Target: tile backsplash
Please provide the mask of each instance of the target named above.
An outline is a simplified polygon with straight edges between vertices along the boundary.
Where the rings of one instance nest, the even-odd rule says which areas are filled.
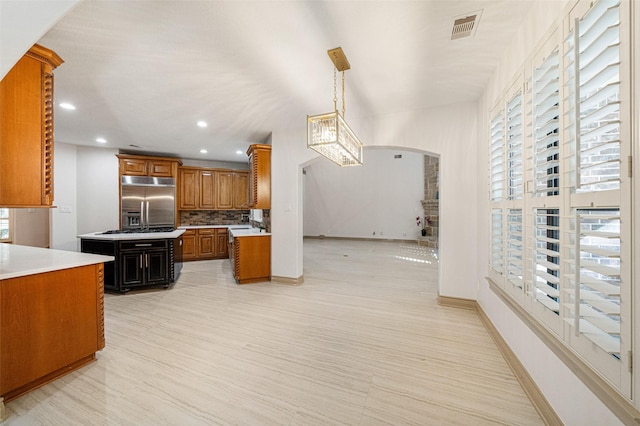
[[[214,225],[227,225],[245,223],[250,222],[248,221],[250,210],[196,210],[192,211],[180,211],[180,226]]]

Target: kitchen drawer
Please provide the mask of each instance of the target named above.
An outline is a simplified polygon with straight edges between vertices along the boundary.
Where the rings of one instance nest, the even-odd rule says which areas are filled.
[[[216,231],[216,229],[214,228],[199,228],[198,231],[199,235],[214,235]]]
[[[167,248],[168,244],[167,240],[145,240],[141,241],[140,240],[136,241],[128,242],[124,241],[120,242],[120,250],[136,250],[154,248]]]

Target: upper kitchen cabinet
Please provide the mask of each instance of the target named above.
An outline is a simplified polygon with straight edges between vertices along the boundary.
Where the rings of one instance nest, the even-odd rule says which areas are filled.
[[[178,209],[183,210],[247,210],[249,197],[248,186],[249,177],[247,172],[221,169],[214,169],[194,167],[180,167],[178,175]]]
[[[271,197],[271,146],[262,144],[252,144],[246,153],[249,157],[250,171],[250,183],[249,187],[250,199],[250,208],[257,209],[270,209]]]
[[[249,209],[250,200],[249,199],[249,173],[235,172],[233,176],[233,190],[234,188],[233,201],[234,207],[237,209]]]
[[[140,176],[163,177],[170,177],[177,178],[178,172],[178,166],[181,165],[181,161],[175,158],[126,155],[119,154],[119,172],[121,176]]]
[[[218,192],[217,201],[217,209],[234,209],[233,200],[233,172],[227,171],[217,171],[216,174]]]
[[[53,70],[64,62],[55,52],[36,44],[26,53],[0,82],[0,159],[2,166],[2,173],[0,177],[0,207],[51,207],[53,200],[53,169],[54,131],[53,104],[54,84]]]

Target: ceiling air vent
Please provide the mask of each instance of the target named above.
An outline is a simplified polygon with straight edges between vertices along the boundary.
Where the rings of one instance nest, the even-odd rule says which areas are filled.
[[[453,26],[451,36],[451,40],[454,40],[462,38],[473,37],[477,29],[479,20],[482,13],[482,10],[477,11],[454,18]]]

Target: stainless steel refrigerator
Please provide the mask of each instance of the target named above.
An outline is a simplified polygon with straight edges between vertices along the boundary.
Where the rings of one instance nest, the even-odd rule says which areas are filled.
[[[160,228],[173,228],[175,224],[175,178],[166,178],[135,176],[122,176],[121,187],[122,195],[121,204],[122,230],[130,230],[147,231]]]

